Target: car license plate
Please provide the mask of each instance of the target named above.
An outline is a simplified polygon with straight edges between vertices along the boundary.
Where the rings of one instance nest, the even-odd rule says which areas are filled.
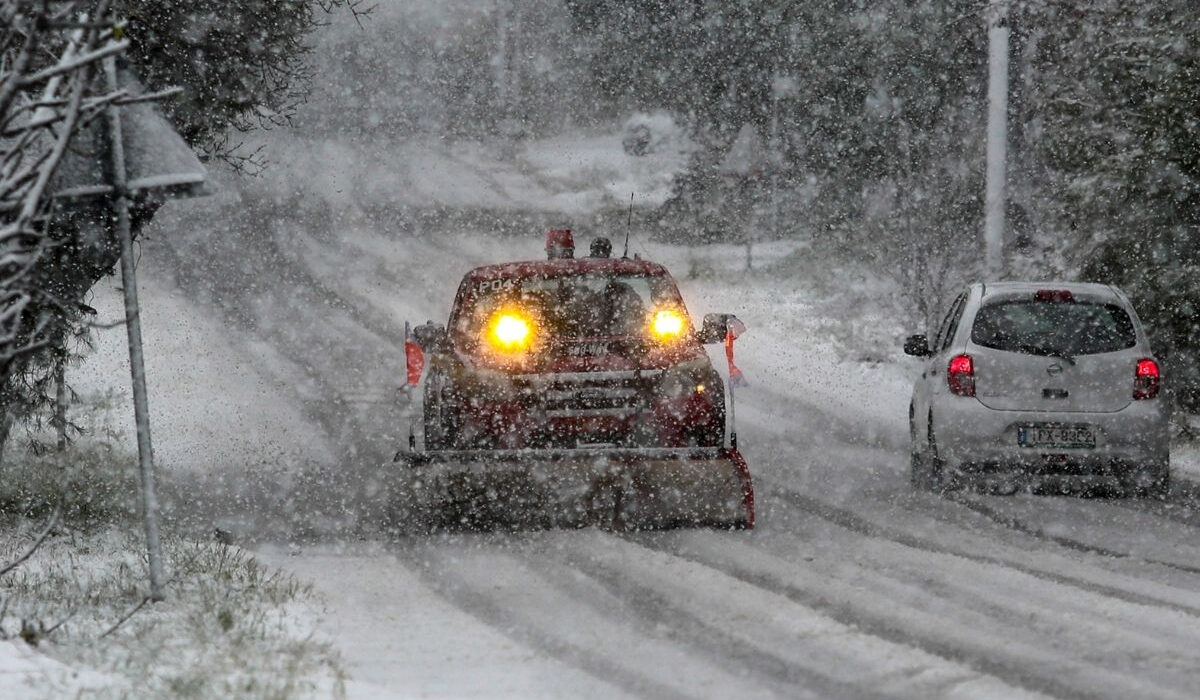
[[[1072,426],[1033,425],[1018,427],[1017,435],[1019,446],[1026,447],[1077,448],[1094,448],[1096,443],[1094,430],[1089,426]]]

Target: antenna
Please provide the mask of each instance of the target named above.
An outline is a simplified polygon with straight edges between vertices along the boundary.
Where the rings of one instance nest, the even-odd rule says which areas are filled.
[[[628,212],[627,227],[624,246],[623,258],[628,258],[629,234],[631,229],[634,194],[635,192],[631,192],[629,209]]]

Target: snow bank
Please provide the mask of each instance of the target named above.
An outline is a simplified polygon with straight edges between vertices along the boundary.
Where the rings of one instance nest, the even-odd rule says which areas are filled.
[[[239,345],[234,332],[187,299],[185,293],[154,274],[154,270],[143,266],[139,284],[154,446],[159,465],[165,469],[207,470],[228,465],[297,459],[330,461],[329,451],[303,415],[287,381],[273,377],[271,356]],[[135,435],[125,326],[94,330],[95,351],[68,372],[68,381],[81,395],[115,394],[108,419],[132,446]],[[125,315],[117,278],[108,278],[96,287],[90,304],[98,310],[97,322],[108,325]]]
[[[265,547],[255,556],[311,581],[328,602],[322,632],[336,644],[347,660],[346,696],[358,700],[404,697],[480,698],[622,698],[617,689],[581,671],[529,649],[447,601],[423,582],[419,572],[379,545],[364,544],[343,548],[318,548],[294,557],[282,549]]]
[[[283,158],[252,186],[275,192],[301,193],[328,202],[337,212],[376,206],[432,208],[439,207],[509,211],[560,213],[569,217],[587,214],[602,208],[627,206],[632,193],[638,207],[657,207],[669,198],[675,176],[685,168],[691,144],[682,138],[672,139],[657,151],[640,157],[625,153],[621,144],[622,133],[615,129],[608,133],[578,133],[505,145],[470,142],[442,143],[399,141],[359,143],[349,140],[308,141],[265,136],[265,143]]]
[[[37,650],[22,640],[0,640],[0,689],[4,690],[7,697],[80,697],[103,688],[116,694],[117,689],[128,686],[115,677],[88,669],[69,666]]]

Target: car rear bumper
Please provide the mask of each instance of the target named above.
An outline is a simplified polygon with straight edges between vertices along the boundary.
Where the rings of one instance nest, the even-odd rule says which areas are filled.
[[[1163,463],[1076,456],[1061,460],[1035,462],[1027,461],[960,462],[947,473],[951,482],[959,486],[968,486],[989,491],[1008,491],[1021,488],[1070,492],[1116,489],[1120,490],[1152,488],[1166,476],[1167,466]]]
[[[1132,469],[1121,474],[1113,473],[1063,474],[1051,473],[1032,473],[1008,471],[985,473],[952,472],[948,475],[950,488],[969,488],[992,493],[1009,493],[1025,490],[1044,493],[1049,492],[1069,494],[1077,493],[1147,491],[1154,489],[1157,484],[1163,483],[1163,475],[1157,472]]]
[[[934,433],[939,456],[949,471],[982,477],[1013,475],[1084,479],[1096,477],[1127,481],[1141,470],[1165,470],[1169,464],[1168,410],[1165,400],[1134,401],[1120,411],[1107,413],[1008,411],[990,409],[973,398],[954,397],[934,412]],[[1021,426],[1046,425],[1089,426],[1095,436],[1095,447],[1029,447],[1018,444],[1018,430]]]

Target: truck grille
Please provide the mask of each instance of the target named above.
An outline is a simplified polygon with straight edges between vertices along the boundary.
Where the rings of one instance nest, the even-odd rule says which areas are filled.
[[[541,394],[543,406],[548,417],[584,417],[603,416],[626,417],[635,415],[643,404],[643,387],[645,380],[628,373],[619,373],[626,376],[612,377],[615,373],[595,373],[609,375],[603,378],[570,380],[566,381],[559,379],[549,384]]]

